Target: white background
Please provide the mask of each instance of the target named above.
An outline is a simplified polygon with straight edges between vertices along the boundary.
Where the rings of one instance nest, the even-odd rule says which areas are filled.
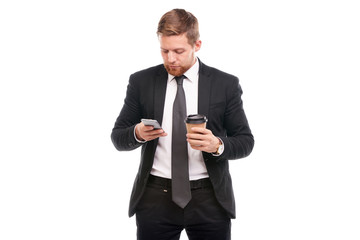
[[[275,239],[279,240],[360,239],[360,178],[359,129],[360,32],[360,8],[351,0],[327,1],[323,0],[283,1],[254,0],[250,1],[106,1],[65,0],[61,1],[5,1],[0,2],[0,160],[0,239],[41,239],[62,240],[135,239],[136,231],[135,218],[127,218],[129,196],[139,162],[140,149],[130,152],[117,152],[110,141],[111,129],[122,106],[129,75],[134,72],[161,63],[158,41],[155,33],[158,21],[165,12],[174,8],[185,8],[199,18],[203,46],[198,55],[202,62],[238,76],[244,92],[244,105],[256,142],[253,153],[247,158],[230,162],[237,203],[237,218],[233,221],[232,238],[246,240]]]

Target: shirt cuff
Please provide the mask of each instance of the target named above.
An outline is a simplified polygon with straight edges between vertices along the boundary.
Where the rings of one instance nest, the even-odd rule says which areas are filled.
[[[219,153],[212,153],[213,156],[219,156],[223,154],[221,153],[223,153],[225,148],[224,143],[221,138],[218,137],[218,138],[221,142],[222,148],[219,149]]]

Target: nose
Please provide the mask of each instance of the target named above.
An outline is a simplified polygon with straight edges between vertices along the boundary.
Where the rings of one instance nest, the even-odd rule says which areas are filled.
[[[175,62],[176,57],[175,59],[175,53],[174,53],[171,51],[169,51],[168,54],[168,61],[171,62]]]

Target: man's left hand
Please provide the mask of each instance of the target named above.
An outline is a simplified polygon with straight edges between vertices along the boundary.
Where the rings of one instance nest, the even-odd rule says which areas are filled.
[[[193,127],[192,129],[193,133],[189,133],[185,136],[187,136],[187,140],[192,148],[198,150],[210,153],[212,153],[216,152],[220,144],[220,140],[215,136],[213,134],[211,130],[203,128],[197,127]]]

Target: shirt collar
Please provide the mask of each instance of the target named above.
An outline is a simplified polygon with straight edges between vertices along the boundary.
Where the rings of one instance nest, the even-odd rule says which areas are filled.
[[[196,61],[194,65],[184,73],[184,74],[188,80],[192,81],[191,82],[195,81],[198,77],[199,69],[199,61],[196,57]],[[175,76],[168,74],[168,80],[169,82],[173,80]]]

